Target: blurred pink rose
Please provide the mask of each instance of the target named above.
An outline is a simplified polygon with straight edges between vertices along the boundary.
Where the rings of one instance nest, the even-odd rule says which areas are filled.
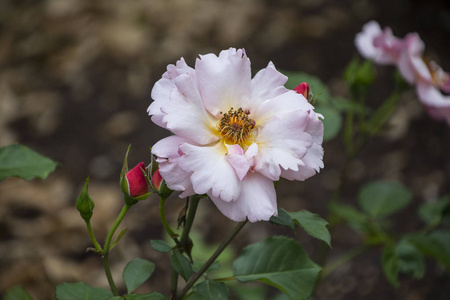
[[[363,31],[355,36],[355,45],[362,56],[368,59],[372,59],[375,63],[396,65],[403,78],[410,84],[415,85],[418,96],[420,100],[425,106],[430,115],[437,119],[446,120],[450,125],[450,96],[443,93],[450,93],[450,78],[449,74],[443,71],[435,62],[424,59],[424,55],[425,45],[417,33],[408,33],[403,40],[393,36],[390,28],[386,28],[382,32],[378,22],[372,21],[363,26]]]
[[[363,31],[357,34],[355,38],[355,45],[359,52],[364,58],[373,60],[376,63],[384,65],[395,64],[398,60],[401,52],[404,46],[404,42],[393,35],[391,29],[387,27],[382,31],[379,24],[375,21],[371,21],[363,26]]]
[[[152,91],[153,102],[149,107],[148,112],[156,124],[169,130],[174,134],[157,142],[152,148],[152,152],[156,155],[160,173],[170,189],[182,192],[180,198],[195,194],[207,194],[223,214],[234,221],[242,221],[247,218],[252,222],[267,220],[277,213],[276,195],[273,182],[283,177],[292,180],[303,180],[312,176],[323,167],[323,151],[322,147],[323,125],[311,104],[301,95],[284,87],[287,77],[278,72],[271,62],[251,79],[250,61],[243,49],[230,48],[221,52],[218,56],[211,54],[202,55],[196,60],[195,69],[188,66],[182,58],[176,65],[168,65],[167,71],[155,85]]]

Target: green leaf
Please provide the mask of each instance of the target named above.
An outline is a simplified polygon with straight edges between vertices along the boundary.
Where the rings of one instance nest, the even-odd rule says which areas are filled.
[[[295,72],[281,71],[288,77],[288,81],[285,85],[286,88],[291,90],[298,86],[300,83],[305,82],[309,84],[310,90],[314,97],[317,97],[318,104],[324,104],[329,103],[330,99],[330,93],[328,87],[317,77],[306,73],[300,72]]]
[[[357,210],[353,207],[348,205],[340,204],[333,202],[330,206],[331,212],[340,219],[348,223],[353,228],[356,230],[364,230],[367,226],[367,222],[366,216]]]
[[[289,296],[291,300],[305,299],[313,292],[315,283],[321,268],[309,259],[299,243],[292,239],[286,237],[274,236],[246,247],[238,258],[233,262],[233,270],[235,278],[242,282],[248,282],[257,280],[274,287],[278,289]]]
[[[358,85],[367,86],[371,84],[376,78],[376,73],[372,61],[366,60],[361,63],[358,57],[355,57],[349,64],[346,68],[344,72],[344,80],[351,85]]]
[[[324,242],[331,247],[331,237],[329,232],[327,228],[328,222],[323,219],[318,215],[305,210],[303,210],[296,212],[288,212],[288,214],[292,219],[295,223],[302,227],[308,234]]]
[[[32,298],[26,291],[22,286],[16,286],[7,290],[3,298],[3,300],[33,300]]]
[[[193,291],[194,292],[189,295],[188,300],[228,300],[228,289],[224,282],[218,282],[211,280],[206,280],[194,286]]]
[[[424,276],[425,270],[425,266],[424,257],[422,253],[412,244],[406,239],[402,239],[396,247],[396,251],[398,256],[399,262],[399,268],[400,273],[406,274],[412,276],[416,279],[420,279]]]
[[[90,286],[83,282],[78,282],[76,283],[65,283],[57,285],[56,290],[55,298],[58,300],[104,300],[108,299],[114,295],[111,292],[105,289],[101,288],[95,288]]]
[[[437,225],[441,222],[442,218],[445,213],[450,213],[450,194],[432,203],[427,203],[420,206],[418,213],[421,220],[428,224],[433,225]]]
[[[399,287],[398,276],[399,271],[400,267],[399,264],[399,259],[394,245],[392,244],[388,244],[384,249],[382,256],[382,265],[384,273],[389,282],[395,287]]]
[[[332,107],[336,108],[339,111],[351,111],[356,112],[358,113],[363,111],[363,109],[365,110],[369,110],[369,108],[365,107],[359,103],[354,101],[351,101],[347,99],[339,97],[333,97],[331,101],[332,105]]]
[[[444,265],[447,270],[450,271],[450,231],[446,230],[438,230],[433,232],[428,235],[421,235],[417,234],[408,236],[407,240],[412,244],[418,248],[422,253],[433,258],[437,261]]]
[[[49,174],[55,170],[57,163],[50,159],[41,155],[25,146],[17,144],[10,145],[0,148],[0,181],[2,181],[8,177],[19,177],[27,181],[37,177],[43,179],[45,179]]]
[[[125,295],[125,299],[128,300],[165,300],[169,299],[165,296],[159,293],[156,292],[152,292],[148,294],[133,294]]]
[[[155,250],[160,252],[167,253],[165,252],[170,252],[172,249],[172,247],[165,242],[161,240],[150,240],[151,247]]]
[[[266,299],[265,294],[266,296],[267,287],[263,285],[243,284],[236,282],[237,283],[233,283],[229,284],[229,288],[234,292],[232,294],[237,296],[234,298],[241,300],[245,300],[254,299],[252,300],[261,299]],[[285,294],[280,293],[283,295]]]
[[[290,228],[294,231],[295,231],[295,224],[291,217],[289,215],[284,209],[280,208],[278,208],[278,215],[276,216],[272,216],[269,221],[273,224],[282,226],[286,226]]]
[[[123,297],[119,296],[114,296],[107,299],[108,300],[123,300]]]
[[[145,282],[151,275],[153,273],[155,266],[152,262],[144,259],[137,258],[130,261],[125,268],[123,272],[123,278],[129,294]]]
[[[208,272],[212,272],[218,270],[220,267],[220,263],[217,259],[215,262],[211,264],[211,265],[205,272],[206,275]],[[194,272],[197,272],[203,267],[204,263],[205,262],[194,261],[193,265],[192,263],[192,268]]]
[[[398,211],[407,205],[412,200],[412,195],[410,191],[398,182],[380,180],[372,182],[366,185],[360,190],[358,199],[361,207],[364,211],[374,218],[387,216]]]
[[[171,264],[174,269],[186,280],[184,281],[188,281],[192,274],[192,267],[188,258],[187,258],[183,255],[177,250],[175,250],[171,258]]]
[[[324,125],[324,132],[323,141],[325,142],[330,140],[337,136],[342,126],[342,117],[340,112],[336,109],[332,107],[317,107],[315,111],[321,114],[325,117],[322,121]]]

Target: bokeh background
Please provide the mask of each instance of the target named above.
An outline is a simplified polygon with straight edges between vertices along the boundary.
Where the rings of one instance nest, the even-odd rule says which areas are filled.
[[[445,70],[450,70],[450,1],[386,0],[274,0],[152,0],[146,1],[92,0],[50,0],[44,1],[0,0],[0,146],[20,142],[60,163],[57,170],[46,179],[27,182],[13,178],[0,182],[0,296],[10,287],[20,284],[36,299],[53,299],[55,284],[84,280],[94,286],[107,287],[99,256],[85,252],[90,242],[85,226],[74,205],[86,178],[91,176],[89,191],[96,205],[92,222],[98,240],[103,241],[123,202],[118,183],[120,170],[127,147],[131,144],[130,165],[150,160],[149,146],[169,134],[152,123],[146,112],[152,86],[161,76],[167,65],[183,57],[192,67],[198,54],[215,53],[230,47],[245,48],[255,71],[265,67],[270,60],[281,70],[306,72],[318,76],[328,85],[335,96],[348,96],[341,72],[357,53],[353,43],[354,36],[368,20],[376,19],[382,26],[392,26],[395,35],[400,36],[416,30],[426,44],[426,54],[439,62]],[[417,205],[450,193],[450,127],[446,124],[429,118],[412,90],[404,96],[382,135],[371,140],[350,166],[342,202],[355,204],[358,187],[372,179],[397,179],[414,192],[414,201],[395,221],[394,231],[401,233],[421,227],[416,212]],[[402,278],[399,289],[392,288],[383,276],[380,263],[381,249],[374,249],[341,267],[318,285],[314,299],[448,299],[450,277],[434,264],[428,262],[426,276],[420,281]],[[130,258],[141,257],[157,263],[155,273],[140,292],[155,290],[167,294],[169,280],[168,257],[151,249],[148,239],[163,239],[157,211],[157,199],[151,198],[131,209],[121,226],[129,228],[127,234],[110,255],[114,277],[122,290],[121,271]],[[343,144],[337,139],[325,144],[325,170],[305,182],[281,181],[278,187],[279,205],[289,210],[307,209],[326,218],[326,204],[338,182],[344,155]],[[199,248],[209,249],[227,235],[233,225],[209,201],[202,201],[194,230],[205,242]],[[287,234],[300,241],[311,257],[315,260],[320,242],[299,231],[295,234],[266,223],[248,224],[233,244],[228,256],[237,255],[244,246],[275,233]],[[360,243],[360,238],[349,229],[340,226],[334,231],[329,259],[336,257]],[[369,100],[370,105],[378,105],[390,92],[393,68],[377,68],[379,78]],[[167,201],[168,218],[173,223],[185,202],[174,195]],[[277,292],[270,290],[256,299],[270,299]]]

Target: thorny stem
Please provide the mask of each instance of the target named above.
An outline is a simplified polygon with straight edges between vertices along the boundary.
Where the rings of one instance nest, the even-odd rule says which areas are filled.
[[[186,252],[191,260],[192,261],[189,244],[189,235],[195,216],[199,201],[203,197],[196,195],[190,199],[189,203],[189,207],[187,215],[182,234],[180,240],[179,244],[181,252]],[[170,295],[171,299],[177,299],[178,273],[172,268],[170,288]]]
[[[103,250],[103,254],[106,255],[109,253],[111,242],[112,238],[114,234],[130,207],[129,205],[125,204],[121,211],[119,215],[116,219],[107,236]]]
[[[234,238],[240,231],[245,225],[245,224],[249,221],[247,220],[237,224],[226,240],[225,240],[220,244],[216,250],[208,260],[201,268],[201,269],[196,273],[189,279],[180,296],[178,299],[182,299],[183,297],[190,289],[195,283],[206,271],[214,262],[217,258]]]
[[[91,239],[94,245],[96,251],[100,253],[102,252],[102,249],[98,243],[93,232],[91,225],[90,220],[86,220],[85,222]]]
[[[107,236],[104,247],[102,253],[102,258],[106,276],[108,280],[108,282],[114,295],[117,296],[119,295],[111,273],[108,256],[111,244],[111,241],[114,234],[130,207],[129,205],[125,204],[121,211],[119,215],[116,219]]]
[[[178,239],[177,238],[178,234],[175,233],[169,226],[165,217],[165,207],[164,209],[166,198],[162,197],[160,199],[159,208],[159,212],[161,221],[164,228],[168,235],[173,239],[176,244],[176,245],[180,247],[180,243]]]
[[[184,227],[180,240],[180,243],[184,251],[189,239],[189,235],[195,216],[199,201],[202,197],[203,196],[195,195],[190,199],[189,208]]]
[[[170,286],[170,295],[169,300],[175,300],[177,296],[178,277],[179,276],[178,272],[174,269],[172,267]]]
[[[108,254],[103,254],[105,255],[102,255],[103,264],[106,276],[109,284],[114,296],[118,296],[119,295],[111,273],[109,262]]]

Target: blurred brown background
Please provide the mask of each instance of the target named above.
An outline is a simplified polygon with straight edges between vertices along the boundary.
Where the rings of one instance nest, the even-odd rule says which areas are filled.
[[[149,147],[168,133],[154,125],[146,114],[152,86],[164,72],[166,66],[183,56],[192,67],[196,56],[232,47],[245,48],[256,71],[271,61],[282,70],[306,72],[320,77],[336,96],[347,96],[341,73],[356,53],[352,38],[368,20],[375,19],[383,26],[392,26],[395,35],[401,36],[416,30],[425,42],[427,55],[437,60],[445,70],[450,70],[450,1],[286,0],[231,0],[225,1],[175,0],[128,1],[52,0],[42,1],[0,0],[0,147],[18,141],[59,162],[58,169],[45,180],[28,182],[13,178],[0,183],[0,296],[10,287],[21,284],[37,299],[52,299],[56,284],[83,280],[94,286],[107,287],[99,256],[84,251],[91,245],[84,223],[73,206],[87,176],[91,178],[89,191],[96,204],[92,222],[98,240],[102,243],[122,204],[121,192],[118,185],[120,169],[127,146],[131,144],[130,165],[150,160]],[[363,183],[380,178],[397,179],[414,191],[414,202],[396,221],[394,230],[400,233],[421,228],[416,213],[416,205],[450,193],[450,129],[447,124],[429,119],[413,92],[405,95],[389,123],[385,134],[372,140],[352,164],[342,201],[355,204],[357,190]],[[314,299],[449,299],[449,276],[434,264],[428,264],[425,278],[419,282],[403,277],[400,288],[394,289],[385,280],[380,264],[381,249],[374,249],[340,268],[318,286]],[[141,257],[157,262],[155,273],[141,292],[152,290],[167,293],[169,280],[168,257],[151,249],[148,240],[164,238],[157,213],[157,200],[152,198],[131,209],[121,227],[129,227],[126,236],[111,255],[113,273],[122,290],[121,271],[130,258]],[[325,170],[305,182],[281,182],[278,187],[279,205],[289,210],[307,209],[326,217],[326,203],[337,183],[345,152],[339,139],[325,144]],[[207,244],[218,243],[234,225],[207,201],[202,201],[194,230],[205,237]],[[289,230],[276,228],[267,223],[248,224],[233,245],[235,254],[243,247],[276,232],[293,236]],[[361,241],[351,230],[339,227],[334,233],[329,258],[333,259]],[[378,105],[390,92],[392,67],[378,68],[379,79],[369,101],[371,105]],[[314,259],[320,243],[299,231],[294,237],[299,240]],[[184,201],[173,196],[168,202],[168,217],[173,223]]]

